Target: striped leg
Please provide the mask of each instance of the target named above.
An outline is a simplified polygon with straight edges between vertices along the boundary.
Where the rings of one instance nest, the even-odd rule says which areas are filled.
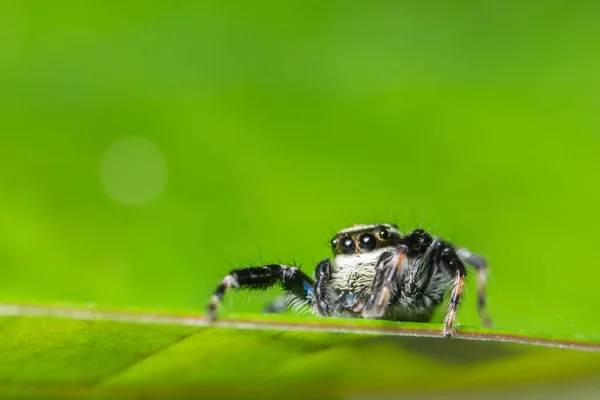
[[[331,262],[329,259],[325,259],[318,264],[315,270],[316,283],[314,285],[314,301],[316,304],[319,314],[323,316],[330,316],[331,314],[328,295],[326,288],[329,280],[331,277]],[[272,313],[282,313],[288,306],[285,295],[276,299],[265,307],[265,312]]]
[[[267,303],[264,308],[263,311],[265,313],[271,313],[275,314],[282,313],[287,309],[287,305],[286,296],[279,296],[271,302]]]
[[[438,266],[447,270],[454,278],[452,284],[452,289],[445,319],[443,335],[447,337],[453,336],[455,332],[455,322],[457,310],[461,300],[464,289],[466,273],[466,269],[463,263],[452,247],[448,244],[443,242],[438,242],[435,249],[434,260]]]
[[[386,312],[398,274],[407,255],[408,249],[405,245],[399,245],[395,252],[383,253],[377,262],[375,275],[372,288],[372,293],[367,303],[366,316],[370,318],[381,318]]]
[[[476,268],[478,275],[478,311],[481,319],[484,326],[491,326],[492,323],[486,310],[486,291],[487,275],[488,269],[486,260],[482,257],[473,253],[466,249],[462,248],[456,252],[462,261]]]
[[[233,288],[256,290],[263,290],[279,284],[288,294],[297,298],[301,302],[307,303],[311,302],[314,294],[313,288],[314,284],[311,278],[306,275],[297,268],[278,264],[272,264],[259,267],[252,267],[233,270],[221,281],[210,300],[207,312],[207,317],[211,320],[216,320],[216,310],[228,289]]]
[[[331,315],[328,303],[326,288],[327,283],[330,278],[331,274],[330,270],[331,266],[331,262],[329,259],[325,259],[318,264],[315,271],[315,275],[317,280],[315,286],[315,299],[319,313],[323,316],[327,316]]]
[[[465,276],[460,270],[457,270],[455,274],[456,276],[453,282],[451,295],[446,316],[445,318],[443,336],[450,337],[454,335],[455,331],[454,324],[458,307],[463,293]]]

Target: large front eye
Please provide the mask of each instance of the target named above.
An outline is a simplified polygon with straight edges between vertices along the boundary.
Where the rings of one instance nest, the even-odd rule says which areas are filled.
[[[351,254],[355,253],[355,245],[353,240],[349,237],[345,237],[342,242],[342,252],[345,254]]]
[[[372,235],[368,233],[364,233],[366,234],[361,235],[359,240],[360,244],[360,248],[365,252],[369,252],[374,250],[377,246],[377,239]]]

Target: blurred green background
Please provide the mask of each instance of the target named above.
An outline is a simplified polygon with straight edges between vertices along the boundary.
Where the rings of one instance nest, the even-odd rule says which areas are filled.
[[[487,256],[490,262],[489,310],[498,328],[598,337],[598,250],[600,146],[600,6],[598,2],[489,1],[433,2],[204,2],[176,1],[151,4],[142,1],[50,2],[3,0],[0,9],[0,301],[62,301],[108,305],[196,309],[202,313],[218,280],[237,264],[295,260],[311,273],[318,260],[331,255],[326,243],[337,230],[356,223],[390,221],[408,230],[420,226]],[[226,299],[222,312],[258,311],[276,292],[250,296],[239,293]],[[462,323],[479,325],[474,303],[475,279],[470,280],[468,298],[459,315]]]

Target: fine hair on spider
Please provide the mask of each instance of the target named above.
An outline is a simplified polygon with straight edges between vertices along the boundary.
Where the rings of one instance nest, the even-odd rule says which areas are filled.
[[[378,319],[400,321],[429,322],[436,307],[443,302],[447,292],[449,293],[442,334],[448,338],[455,334],[456,314],[464,292],[468,265],[476,270],[478,279],[478,309],[483,325],[491,325],[485,306],[487,264],[484,258],[432,235],[421,228],[403,233],[393,224],[382,224],[356,225],[340,230],[329,242],[334,255],[333,259],[325,259],[318,263],[312,277],[307,275],[296,266],[278,263],[247,267],[233,270],[223,278],[210,300],[207,314],[209,319],[215,320],[217,307],[228,289],[263,290],[277,285],[285,291],[285,300],[276,300],[267,310],[271,312],[281,311],[287,307],[296,308],[307,306],[315,316]]]

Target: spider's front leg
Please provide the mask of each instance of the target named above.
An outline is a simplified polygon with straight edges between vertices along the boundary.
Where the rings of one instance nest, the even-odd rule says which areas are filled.
[[[327,290],[327,286],[331,276],[331,262],[329,259],[325,259],[318,264],[315,270],[316,283],[314,285],[314,292],[311,297],[312,303],[313,301],[316,306],[318,314],[322,316],[330,316],[331,312],[329,304],[330,302],[330,298]],[[287,307],[286,297],[283,296],[276,299],[265,308],[265,311],[269,313],[279,313],[284,311]]]
[[[374,278],[370,296],[366,306],[365,315],[370,318],[381,318],[387,309],[392,293],[393,287],[408,252],[408,247],[402,244],[397,246],[394,252],[386,252],[381,255],[376,265],[376,272]]]
[[[329,307],[329,300],[327,291],[326,291],[328,282],[331,277],[331,262],[329,259],[325,259],[318,264],[315,270],[315,276],[317,280],[315,285],[314,296],[314,301],[315,301],[320,315],[325,316],[331,316],[331,311]]]
[[[271,264],[260,267],[252,267],[233,270],[221,281],[210,300],[207,312],[207,317],[211,320],[216,320],[216,309],[222,300],[226,291],[231,288],[255,290],[263,290],[279,284],[289,294],[299,299],[301,302],[310,303],[314,295],[314,284],[313,280],[297,268],[279,264]]]

